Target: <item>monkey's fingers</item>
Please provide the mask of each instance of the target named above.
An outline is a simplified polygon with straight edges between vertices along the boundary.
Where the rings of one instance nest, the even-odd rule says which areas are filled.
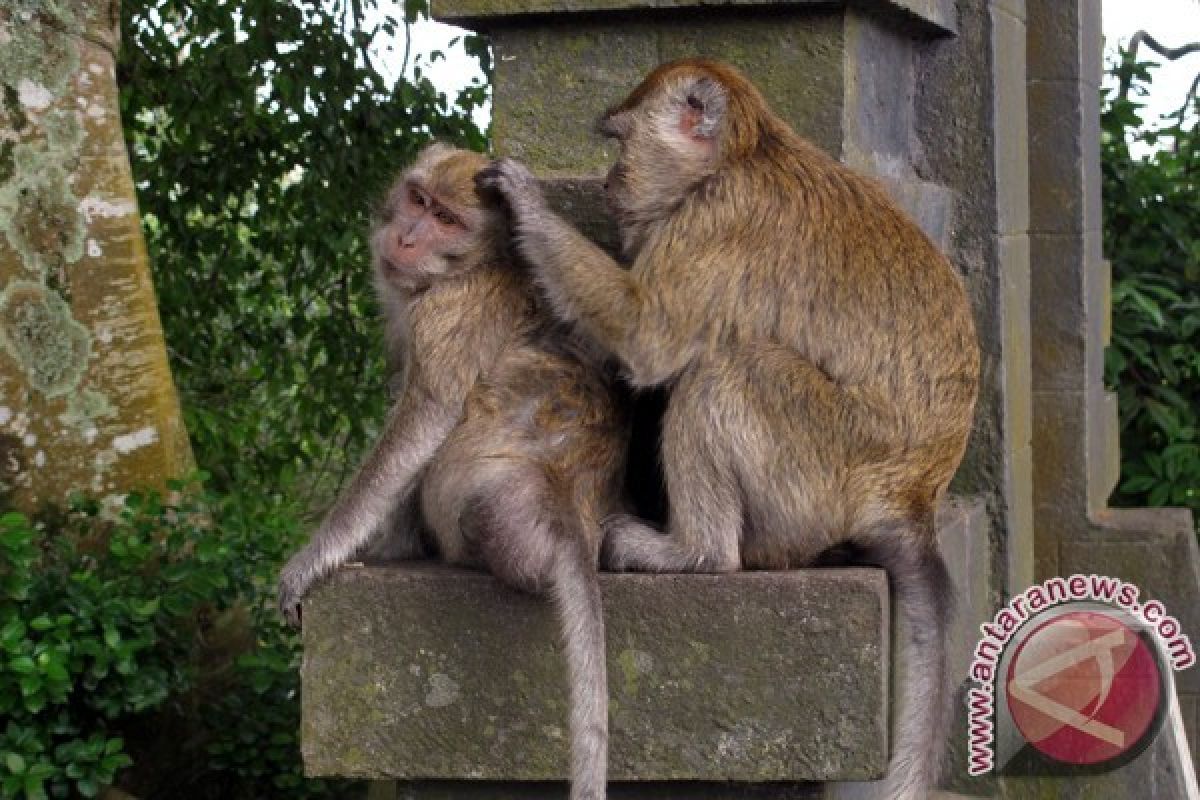
[[[500,193],[514,211],[542,202],[542,194],[536,178],[526,166],[511,158],[500,158],[479,172],[476,177],[476,184],[480,190]]]
[[[284,572],[281,576],[277,591],[278,608],[286,623],[294,628],[301,628],[301,602],[305,592],[298,584],[289,569],[285,567]]]
[[[302,609],[301,598],[296,596],[289,592],[285,592],[281,590],[278,603],[280,612],[286,622],[290,627],[298,629],[301,628],[302,620]]]

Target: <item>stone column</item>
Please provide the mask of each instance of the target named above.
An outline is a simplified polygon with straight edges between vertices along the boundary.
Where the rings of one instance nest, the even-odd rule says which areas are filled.
[[[950,257],[967,280],[983,351],[980,399],[971,444],[939,522],[940,540],[964,602],[952,635],[951,668],[964,679],[980,621],[1037,575],[1083,570],[1141,579],[1186,622],[1200,611],[1191,527],[1182,515],[1102,511],[1112,480],[1110,405],[1098,382],[1103,322],[1094,161],[1097,1],[1026,0],[724,0],[522,0],[433,0],[437,18],[489,33],[495,51],[494,128],[496,150],[529,163],[542,177],[550,202],[603,245],[614,243],[599,185],[615,154],[592,130],[592,120],[663,60],[704,54],[732,62],[750,75],[772,105],[797,131],[849,164],[876,175]],[[410,620],[404,624],[421,645],[405,664],[362,677],[338,665],[376,663],[381,653],[343,624],[354,608],[382,631],[408,617],[393,605],[404,583],[426,578],[367,571],[340,576],[306,605],[305,743],[307,763],[324,773],[403,778],[407,797],[550,797],[556,790],[511,781],[562,777],[562,753],[535,775],[525,767],[493,771],[497,752],[510,761],[543,757],[545,746],[531,726],[501,738],[488,726],[465,746],[492,750],[458,759],[417,758],[422,741],[395,748],[394,727],[424,718],[411,735],[440,743],[462,734],[464,716],[499,695],[526,701],[522,687],[534,666],[520,666],[517,675],[457,657],[457,639]],[[729,698],[762,697],[748,664],[782,657],[771,634],[724,656],[724,669],[750,678],[732,690],[725,675],[706,674],[670,640],[630,625],[652,611],[685,621],[687,641],[726,643],[736,627],[706,628],[694,596],[747,577],[660,576],[635,587],[616,574],[602,578],[610,620],[609,671],[613,677],[613,797],[791,798],[811,795],[816,788],[785,781],[856,781],[865,776],[834,749],[823,765],[759,755],[812,726],[840,738],[849,719],[877,775],[875,728],[852,699],[837,700],[855,712],[828,716],[823,702],[789,711],[794,729],[744,702],[741,719],[707,723],[680,712],[673,688],[686,683],[725,715]],[[1138,762],[1106,776],[967,778],[964,729],[952,734],[946,785],[973,797],[1173,797],[1181,737],[1164,735]],[[464,590],[444,574],[400,605],[422,620],[446,607],[478,618],[496,601]],[[442,720],[421,706],[444,698],[446,671],[420,661],[438,653],[465,678],[453,683],[466,710]],[[889,632],[867,613],[830,629],[860,637],[846,652],[886,641]],[[761,612],[761,592],[784,589],[782,574],[723,595]],[[517,636],[486,633],[470,643],[473,648],[509,648]],[[371,605],[363,589],[383,580],[395,584],[386,601]],[[657,733],[628,726],[650,707],[659,708]],[[673,756],[638,743],[670,739]],[[728,759],[730,784],[682,783],[718,779]],[[873,679],[870,659],[856,658],[854,669]],[[390,681],[396,702],[376,695],[381,681]],[[1195,697],[1184,692],[1184,715],[1196,713]],[[353,721],[377,718],[366,731],[353,730]],[[524,633],[521,647],[538,647],[539,637]],[[482,768],[497,784],[470,781]],[[443,780],[422,782],[433,763]],[[663,686],[662,694],[637,692],[645,685]],[[743,770],[745,754],[762,769]],[[821,680],[810,671],[799,682]]]
[[[119,8],[116,0],[86,0],[74,3],[20,4],[0,9],[0,502],[26,509],[64,500],[73,489],[103,494],[157,485],[188,470],[192,461],[164,345],[119,116],[114,64],[119,30]]]
[[[1109,272],[1101,251],[1101,199],[1099,107],[1102,44],[1100,0],[1065,3],[1058,0],[1028,0],[1028,79],[1032,280],[1031,329],[1033,378],[1036,571],[1039,578],[1089,572],[1119,577],[1141,587],[1143,602],[1152,597],[1161,601],[1195,642],[1200,636],[1200,554],[1190,513],[1184,509],[1109,509],[1106,501],[1120,475],[1116,399],[1103,385],[1103,352],[1109,332]],[[1179,767],[1177,758],[1189,747],[1169,721],[1162,742],[1129,767],[1128,778],[1139,796],[1172,797]],[[1182,723],[1188,729],[1194,763],[1200,715],[1200,670],[1193,668],[1176,675]]]
[[[966,610],[955,633],[957,667],[963,674],[978,624],[1013,584],[1022,589],[1033,575],[1029,435],[1028,277],[1023,15],[969,3],[960,12],[952,2],[739,2],[716,4],[686,0],[538,0],[502,5],[480,0],[435,0],[437,18],[489,33],[495,53],[493,130],[496,151],[529,163],[542,177],[551,203],[599,242],[612,246],[613,236],[600,194],[601,179],[615,157],[614,145],[593,133],[592,120],[609,105],[620,101],[658,62],[702,54],[731,62],[751,76],[774,109],[800,133],[854,167],[875,174],[961,269],[970,288],[984,353],[983,384],[975,431],[964,466],[952,487],[962,536],[940,538],[958,583],[966,590]],[[635,440],[634,457],[649,448]]]

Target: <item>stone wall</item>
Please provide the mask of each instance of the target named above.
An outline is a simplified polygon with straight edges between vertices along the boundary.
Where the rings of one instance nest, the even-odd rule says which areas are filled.
[[[1038,577],[1091,571],[1132,580],[1165,603],[1193,635],[1200,635],[1200,561],[1186,512],[1106,509],[1115,474],[1114,404],[1100,382],[1107,315],[1107,275],[1099,251],[1097,90],[1099,55],[1099,0],[851,0],[847,2],[644,0],[434,0],[438,18],[489,33],[495,52],[494,129],[496,151],[526,161],[541,175],[551,203],[604,245],[614,241],[600,197],[601,178],[616,154],[590,123],[664,59],[702,54],[730,61],[751,75],[772,105],[795,129],[847,163],[875,175],[945,251],[968,283],[983,351],[981,394],[972,441],[939,523],[939,538],[964,603],[951,637],[953,671],[964,679],[980,622]],[[608,577],[614,766],[614,797],[813,797],[815,785],[761,781],[853,781],[878,773],[887,757],[877,747],[887,718],[874,688],[880,674],[871,661],[897,633],[882,614],[840,614],[789,591],[839,577],[852,597],[869,598],[874,576],[803,571],[787,575],[648,578],[629,593],[628,575]],[[549,797],[562,788],[510,781],[553,780],[566,774],[562,745],[534,768],[531,752],[561,734],[561,693],[530,691],[506,672],[489,624],[429,634],[435,608],[448,601],[458,622],[487,619],[494,597],[477,576],[475,596],[447,576],[403,610],[372,599],[367,587],[390,580],[396,592],[417,577],[350,572],[311,602],[319,624],[306,633],[306,758],[320,773],[402,778],[400,784],[376,787],[381,797]],[[1144,754],[1109,775],[966,777],[964,713],[950,742],[946,786],[971,796],[1007,797],[1186,797],[1183,726],[1196,724],[1199,669],[1179,675],[1179,711]],[[497,746],[498,728],[465,712],[446,728],[424,707],[439,694],[425,660],[449,653],[466,657],[464,680],[452,680],[470,706],[536,707],[538,717]],[[555,686],[546,608],[529,606],[530,627],[503,635],[542,654],[545,686]],[[681,615],[687,620],[683,635],[623,650],[640,614]],[[719,587],[742,620],[762,616],[757,637],[723,615],[695,614],[697,580]],[[344,627],[348,619],[401,624],[415,639],[387,638],[401,665]],[[798,602],[808,610],[796,637],[837,630],[833,640],[780,638],[770,615],[796,612]],[[713,705],[713,716],[694,717],[680,709],[685,685]],[[451,768],[430,750],[445,735],[466,755]],[[655,709],[656,722],[631,726],[629,703]],[[634,451],[653,454],[653,424],[642,425]],[[699,644],[719,670],[692,672]],[[658,687],[628,695],[631,674]],[[337,689],[351,660],[350,690]],[[811,651],[840,647],[831,661]],[[858,738],[856,754],[836,744]]]

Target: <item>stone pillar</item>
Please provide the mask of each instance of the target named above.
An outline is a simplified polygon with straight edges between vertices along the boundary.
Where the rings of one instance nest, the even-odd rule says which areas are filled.
[[[1035,555],[1037,577],[1097,572],[1138,584],[1144,599],[1159,599],[1195,642],[1200,636],[1200,554],[1190,513],[1184,509],[1109,509],[1106,502],[1120,474],[1116,398],[1103,385],[1103,352],[1109,332],[1109,271],[1101,250],[1101,199],[1099,105],[1102,42],[1100,0],[1065,3],[1058,0],[1028,0],[1028,81],[1032,284],[1031,323],[1034,425]],[[1169,723],[1161,742],[1131,765],[1128,773],[1138,795],[1170,797],[1168,784],[1188,746]],[[1194,763],[1200,715],[1200,670],[1194,668],[1176,675],[1181,724],[1188,729]],[[1146,787],[1162,781],[1158,794]]]
[[[168,365],[119,116],[114,64],[120,21],[117,0],[86,0],[73,3],[27,3],[0,7],[0,503],[31,510],[47,502],[62,502],[73,489],[107,494],[161,483],[188,470],[191,455]]]
[[[1098,381],[1106,308],[1099,250],[1096,152],[1097,0],[775,0],[523,0],[433,0],[436,17],[490,34],[494,50],[494,129],[496,150],[529,163],[541,175],[551,203],[602,244],[614,243],[599,191],[603,175],[616,154],[592,130],[592,120],[663,60],[704,54],[732,62],[750,75],[773,106],[794,128],[840,159],[877,176],[960,268],[970,291],[983,353],[980,399],[971,443],[939,522],[940,540],[964,605],[952,631],[951,668],[964,679],[980,621],[1038,576],[1091,570],[1138,581],[1200,636],[1196,545],[1186,514],[1103,510],[1114,476],[1111,404]],[[373,738],[442,696],[426,664],[349,677],[338,665],[369,650],[344,623],[368,602],[359,587],[384,578],[369,571],[342,577],[306,606],[305,707],[306,760],[323,773],[403,778],[396,797],[550,797],[556,790],[509,782],[473,783],[471,770],[490,769],[497,751],[439,766],[438,782],[412,756],[422,742],[386,753],[396,737]],[[781,782],[803,780],[856,781],[864,775],[842,762],[825,770],[753,756],[765,769],[731,773],[727,784],[680,783],[715,779],[727,751],[711,747],[712,735],[729,726],[733,764],[747,746],[772,747],[780,727],[746,703],[742,724],[690,720],[693,736],[680,735],[672,712],[662,716],[663,735],[678,743],[671,772],[650,751],[622,752],[630,704],[654,701],[620,694],[624,677],[671,688],[689,681],[700,698],[756,697],[769,686],[729,688],[720,678],[694,671],[680,652],[630,629],[618,635],[652,658],[615,656],[610,636],[610,675],[615,676],[613,797],[788,798],[813,795],[815,787]],[[1178,797],[1180,758],[1178,724],[1133,763],[1107,776],[967,778],[963,727],[951,736],[947,786],[968,795],[1000,797]],[[623,575],[604,577],[611,617],[619,627],[648,609],[693,612],[688,600],[703,580],[740,581],[740,576],[655,578],[628,594]],[[815,704],[796,717],[797,732],[813,725],[841,736],[840,720],[857,720],[854,736],[873,736],[860,711],[829,716]],[[447,582],[413,594],[430,609],[477,603]],[[689,617],[687,637],[707,644],[731,635],[734,628],[704,630],[702,617]],[[783,588],[782,574],[731,594],[758,609],[758,590]],[[508,743],[519,755],[543,751],[528,727]],[[1182,679],[1182,718],[1197,713],[1192,671]],[[478,688],[512,678],[488,673],[488,661],[466,672]],[[748,662],[779,657],[770,635],[749,649]],[[464,716],[417,733],[439,740]],[[369,694],[388,680],[400,705]],[[454,654],[454,636],[419,652]],[[536,776],[561,777],[566,763],[561,758]],[[465,702],[471,710],[490,694],[472,689]],[[860,646],[884,640],[885,630],[868,631]],[[401,618],[396,608],[387,619],[372,617],[381,630]],[[354,722],[375,714],[367,731],[351,731]],[[658,654],[684,672],[638,666],[663,663]],[[725,668],[747,670],[734,652]],[[511,780],[528,780],[532,773],[512,768]],[[851,626],[871,626],[870,615],[860,615]],[[475,647],[500,647],[488,634]],[[359,703],[357,714],[345,716],[346,703]]]
[[[514,5],[473,0],[435,0],[434,12],[438,19],[489,33],[495,54],[493,131],[496,151],[529,163],[542,177],[550,202],[599,242],[612,246],[614,239],[601,197],[602,177],[615,157],[614,144],[594,134],[591,123],[606,106],[619,102],[657,63],[702,54],[731,62],[751,76],[774,109],[800,133],[853,166],[876,175],[962,270],[969,284],[983,347],[983,385],[975,431],[963,469],[952,488],[967,536],[941,539],[967,601],[954,638],[962,675],[978,624],[1013,583],[1023,589],[1032,574],[1031,484],[1029,458],[1028,278],[1023,16],[1008,12],[994,42],[992,16],[1000,13],[976,3],[959,12],[953,2],[741,2],[717,5],[691,0],[535,0]],[[634,441],[634,456],[646,449]],[[1001,81],[1008,94],[993,91]]]

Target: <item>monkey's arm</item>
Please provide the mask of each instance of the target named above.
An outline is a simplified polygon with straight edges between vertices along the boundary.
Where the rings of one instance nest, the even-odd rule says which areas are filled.
[[[299,623],[299,603],[311,586],[345,562],[371,538],[398,504],[406,501],[421,470],[432,458],[458,420],[463,405],[431,394],[416,380],[391,411],[380,439],[346,491],[342,495],[306,547],[292,557],[281,572],[278,598],[281,611],[292,625]],[[403,535],[416,535],[412,530]]]
[[[657,294],[546,206],[535,177],[523,165],[510,159],[501,159],[480,175],[480,185],[501,192],[511,208],[518,247],[523,258],[532,266],[535,280],[559,318],[576,325],[584,333],[622,361],[633,384],[647,387],[669,382],[691,359],[699,331],[688,330],[686,321],[670,317]]]

